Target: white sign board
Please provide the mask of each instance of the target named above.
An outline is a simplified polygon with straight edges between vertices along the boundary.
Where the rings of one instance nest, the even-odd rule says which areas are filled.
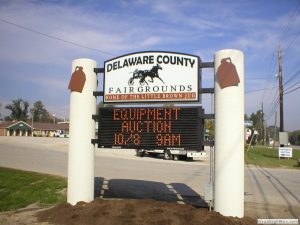
[[[280,158],[292,158],[292,148],[284,147],[279,147],[279,153],[278,151],[279,157]]]
[[[289,141],[288,134],[288,132],[279,132],[279,144],[282,145],[288,145]]]
[[[172,102],[190,101],[194,102],[198,101],[199,77],[199,64],[200,58],[197,56],[179,53],[163,52],[141,52],[122,56],[109,60],[104,63],[104,102],[107,103],[134,102]]]

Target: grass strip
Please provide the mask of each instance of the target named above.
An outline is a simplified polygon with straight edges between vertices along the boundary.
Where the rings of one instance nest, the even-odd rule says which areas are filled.
[[[245,151],[245,163],[247,164],[251,164],[258,165],[264,167],[273,167],[296,169],[300,169],[298,165],[298,159],[300,159],[300,150],[293,150],[293,157],[289,159],[285,158],[278,158],[278,148],[269,148],[262,146],[252,146],[247,153],[247,148]]]
[[[22,208],[34,203],[37,203],[41,205],[47,205],[59,203],[66,201],[66,196],[65,191],[67,186],[67,182],[65,178],[58,177],[54,176],[37,173],[5,168],[0,167],[0,211],[16,210],[17,209]]]

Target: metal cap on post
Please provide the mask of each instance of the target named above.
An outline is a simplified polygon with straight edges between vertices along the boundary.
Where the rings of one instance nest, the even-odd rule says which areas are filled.
[[[98,67],[96,61],[89,59],[77,59],[72,62],[72,76],[69,85],[69,89],[71,90],[70,101],[70,119],[69,132],[70,136],[69,141],[68,164],[68,181],[67,202],[73,205],[80,201],[89,202],[94,200],[94,157],[95,153],[93,144],[91,143],[91,139],[95,138],[95,122],[92,118],[92,115],[96,114],[96,99],[93,94],[97,87],[97,76],[93,69]]]
[[[214,210],[226,216],[244,217],[244,56],[241,51],[230,49],[215,52],[215,189]]]

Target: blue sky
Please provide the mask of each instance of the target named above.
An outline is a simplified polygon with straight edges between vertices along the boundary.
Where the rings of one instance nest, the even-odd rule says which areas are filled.
[[[69,114],[69,92],[67,88],[71,73],[71,60],[78,58],[90,58],[97,61],[99,67],[103,67],[103,61],[125,54],[140,51],[171,51],[199,55],[203,61],[212,61],[214,53],[222,49],[231,48],[243,51],[245,55],[245,111],[248,115],[260,109],[263,101],[268,126],[274,124],[274,106],[278,93],[277,88],[272,88],[278,86],[277,73],[277,51],[280,43],[283,51],[283,82],[287,82],[284,89],[292,90],[300,86],[299,82],[300,56],[300,23],[299,0],[211,1],[191,0],[187,1],[173,0],[143,0],[129,1],[125,0],[55,1],[42,1],[0,0],[0,101],[2,105],[1,114],[7,114],[3,107],[14,99],[22,98],[31,104],[38,100],[42,100],[49,112],[61,118],[67,118]],[[299,105],[300,88],[284,96],[285,130],[300,130]],[[203,73],[203,87],[213,87],[213,70],[205,69]],[[203,104],[207,112],[210,112],[210,96],[203,96]],[[80,47],[66,42],[72,42],[89,48]],[[254,91],[264,89],[266,91]]]

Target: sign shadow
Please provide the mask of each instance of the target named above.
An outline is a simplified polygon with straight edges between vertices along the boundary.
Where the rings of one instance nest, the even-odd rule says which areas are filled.
[[[197,207],[206,208],[208,207],[207,203],[204,200],[198,193],[185,184],[181,183],[174,183],[166,184],[161,182],[147,181],[143,180],[123,179],[114,179],[108,180],[101,177],[95,177],[95,198],[103,198],[107,199],[111,198],[116,199],[148,199],[184,204],[192,205]]]

